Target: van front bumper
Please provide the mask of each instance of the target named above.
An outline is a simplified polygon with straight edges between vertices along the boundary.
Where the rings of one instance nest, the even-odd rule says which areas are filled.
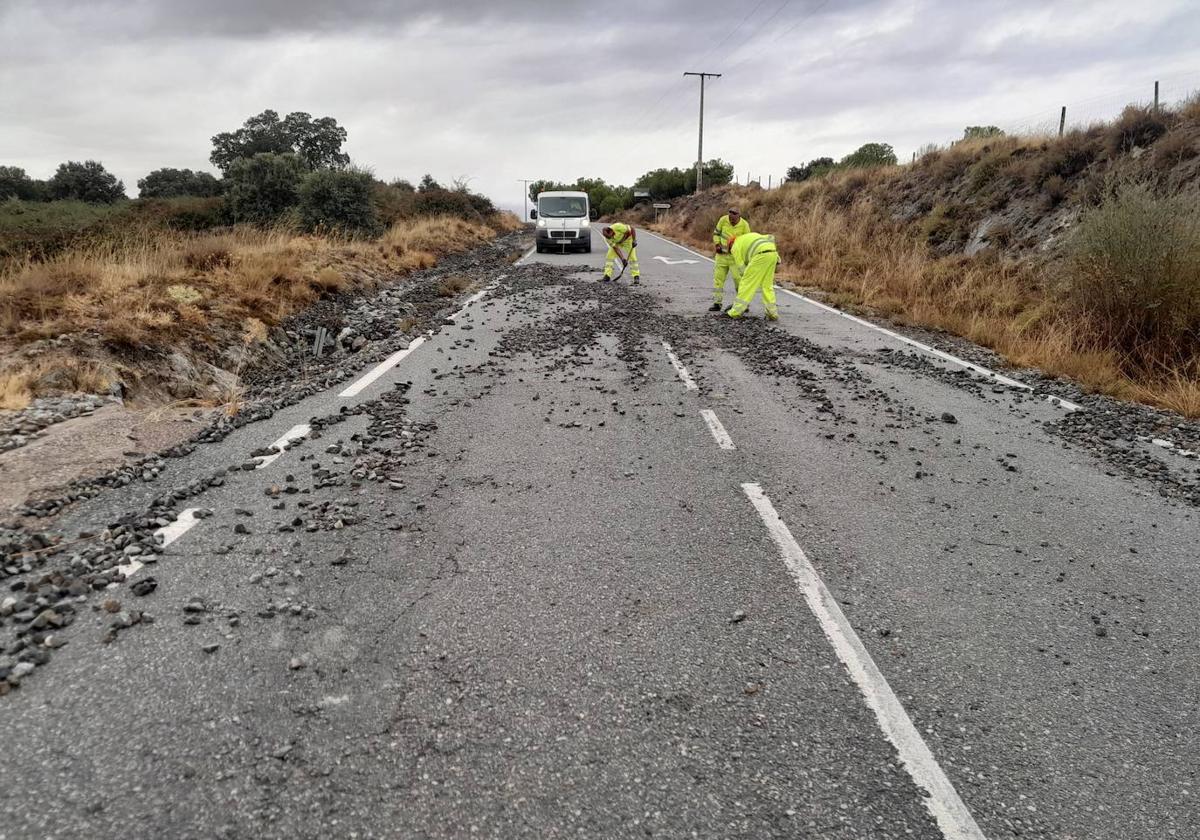
[[[575,237],[551,237],[549,229],[538,229],[536,235],[536,244],[541,247],[546,248],[556,247],[566,249],[585,249],[591,246],[591,232],[587,229],[580,229]]]

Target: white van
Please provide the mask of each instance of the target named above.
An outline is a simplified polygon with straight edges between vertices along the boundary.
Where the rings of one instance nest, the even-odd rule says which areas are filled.
[[[591,253],[591,222],[592,216],[587,193],[580,191],[549,191],[539,193],[537,197],[537,207],[530,215],[537,222],[535,243],[537,252],[579,250]]]

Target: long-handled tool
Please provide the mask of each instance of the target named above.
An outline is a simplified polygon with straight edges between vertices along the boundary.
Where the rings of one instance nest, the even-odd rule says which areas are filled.
[[[613,278],[614,282],[620,279],[623,275],[628,265],[628,258],[623,254],[619,248],[614,245],[613,249],[617,256],[621,264],[621,268],[615,277]]]

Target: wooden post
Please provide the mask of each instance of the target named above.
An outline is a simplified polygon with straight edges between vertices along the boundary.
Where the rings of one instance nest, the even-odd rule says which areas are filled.
[[[1059,130],[1059,137],[1062,137],[1064,135],[1065,127],[1066,111],[1067,111],[1065,104],[1061,110]]]
[[[772,185],[772,183],[773,175],[769,174],[768,179],[768,189],[771,189]]]
[[[1159,109],[1159,82],[1157,79],[1154,84],[1154,112],[1157,113]]]

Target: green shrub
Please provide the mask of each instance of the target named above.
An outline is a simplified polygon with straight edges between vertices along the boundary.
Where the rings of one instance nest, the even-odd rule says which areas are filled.
[[[307,170],[304,164],[293,154],[259,153],[250,158],[238,158],[230,166],[227,173],[228,188],[227,199],[230,212],[234,222],[270,223],[279,220],[286,211],[297,204],[300,182]]]
[[[1084,213],[1070,246],[1069,301],[1095,324],[1102,337],[1124,350],[1129,364],[1142,370],[1193,359],[1200,339],[1200,207],[1185,196],[1159,196],[1146,184],[1128,183],[1115,186],[1098,206]]]
[[[186,196],[211,197],[220,195],[222,191],[221,183],[210,173],[193,171],[188,169],[161,168],[150,173],[138,181],[139,198],[169,198]]]
[[[47,183],[47,193],[52,200],[74,200],[100,204],[110,204],[126,198],[123,183],[105,169],[99,161],[88,160],[83,162],[70,161],[60,164],[55,174]]]
[[[46,200],[46,183],[30,178],[22,168],[13,166],[0,166],[0,201],[11,198],[27,201],[35,201]]]
[[[470,219],[482,220],[495,213],[495,208],[491,200],[484,196],[464,191],[430,188],[416,193],[416,201],[414,211],[417,215],[437,215],[448,214]]]
[[[320,170],[306,175],[300,186],[298,208],[301,224],[307,230],[321,230],[361,236],[372,236],[381,232],[381,225],[373,207],[372,192],[376,181],[369,173],[355,170]]]

